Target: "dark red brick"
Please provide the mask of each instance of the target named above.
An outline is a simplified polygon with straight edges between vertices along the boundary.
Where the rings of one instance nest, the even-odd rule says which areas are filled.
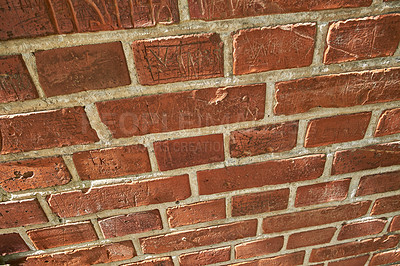
[[[332,227],[321,229],[297,233],[290,235],[288,241],[287,245],[287,249],[292,249],[309,246],[317,245],[326,243],[330,242],[335,232],[336,232],[336,228]]]
[[[46,223],[48,220],[40,205],[38,201],[33,199],[31,200],[4,202],[0,203],[0,229],[15,227],[24,226],[34,224]]]
[[[174,264],[171,257],[162,257],[164,258],[159,258],[146,260],[132,263],[127,264],[123,264],[123,266],[174,266]]]
[[[267,153],[271,153],[287,151],[293,149],[296,145],[297,141],[298,121],[294,122],[288,122],[258,127],[239,130],[231,132],[230,137],[230,155],[234,158],[258,155]]]
[[[353,223],[344,225],[339,233],[337,240],[342,240],[352,238],[358,238],[364,236],[377,234],[381,232],[384,228],[387,221],[388,220],[380,219],[373,219],[375,220],[370,220],[366,221],[358,222]]]
[[[85,144],[98,141],[99,140],[95,131],[91,128],[83,107],[75,107],[57,110],[7,116],[0,118],[0,125],[1,149],[0,154],[5,154],[30,151],[34,150],[80,144]]]
[[[372,175],[364,176],[360,179],[356,196],[361,196],[387,192],[392,191],[400,190],[400,171],[392,172]]]
[[[303,265],[304,257],[305,257],[305,253],[304,251],[300,251],[295,253],[287,254],[269,258],[267,258],[245,262],[232,264],[229,266],[250,266],[271,265]]]
[[[231,248],[229,247],[223,247],[221,248],[220,248],[205,250],[199,252],[195,252],[181,255],[179,257],[179,262],[181,266],[194,266],[192,265],[200,266],[219,263],[222,262],[228,261],[230,260],[230,256]]]
[[[129,175],[133,175],[147,172],[151,172],[151,167],[147,149],[142,145],[130,145],[132,146],[117,147],[97,150],[85,151],[73,154],[73,160],[79,175],[82,180],[92,180],[117,177]]]
[[[23,252],[28,251],[30,250],[26,243],[25,242],[18,233],[7,233],[9,234],[4,234],[0,235],[0,256],[3,256],[15,253]]]
[[[164,83],[222,77],[224,74],[224,67],[223,44],[218,34],[214,33],[202,34],[143,40],[135,41],[132,46],[139,82],[144,85],[154,85]]]
[[[328,266],[341,266],[345,265],[350,266],[365,266],[368,259],[369,259],[369,255],[364,255],[366,256],[361,256],[359,257],[342,260],[328,263]]]
[[[200,195],[211,194],[242,189],[287,183],[316,179],[322,175],[325,163],[325,155],[315,155],[283,160],[269,161],[253,164],[239,166],[235,166],[218,169],[201,171],[197,172],[199,191]]]
[[[400,230],[400,216],[397,216],[393,217],[392,221],[389,227],[388,231],[393,232],[391,231],[396,231]]]
[[[388,264],[395,263],[399,263],[400,261],[400,249],[396,249],[398,250],[393,250],[380,253],[373,255],[369,264],[371,266]]]
[[[400,211],[400,195],[397,195],[393,196],[377,199],[374,204],[371,213],[371,215],[377,215],[391,212]]]
[[[387,135],[400,133],[400,108],[395,109],[387,110],[380,116],[378,124],[375,133],[375,137],[378,137]]]
[[[284,240],[283,236],[278,236],[280,237],[268,238],[244,243],[236,245],[235,248],[235,258],[238,259],[243,259],[253,257],[270,254],[271,253],[275,253],[281,250],[283,246]]]

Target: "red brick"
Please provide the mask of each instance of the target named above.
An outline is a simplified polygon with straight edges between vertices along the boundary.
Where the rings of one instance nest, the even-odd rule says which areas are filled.
[[[60,157],[51,157],[47,158],[42,158],[19,161],[8,162],[0,164],[0,171],[2,175],[0,178],[0,187],[8,192],[15,192],[29,189],[42,188],[63,185],[69,183],[71,179],[71,176],[62,158]]]
[[[398,156],[400,153],[400,142],[394,142],[377,145],[375,145],[349,150],[339,151],[335,153],[333,164],[332,173],[333,175],[360,171],[363,170],[374,169],[374,168],[391,166],[400,164],[400,156]]]
[[[235,196],[233,196],[231,200],[232,210],[232,216],[236,216],[256,214],[261,213],[274,211],[286,209],[288,205],[289,195],[290,193],[289,189],[281,189],[277,190],[255,193]]]
[[[3,18],[0,25],[0,40],[5,40],[17,38],[45,36],[55,34],[75,33],[99,31],[124,29],[150,27],[159,24],[170,24],[179,22],[179,14],[176,0],[131,2],[126,0],[116,2],[70,1],[52,0],[51,2],[43,1],[24,1],[10,0],[1,4],[0,15]]]
[[[300,228],[320,225],[332,223],[340,221],[354,219],[362,216],[366,214],[371,204],[371,201],[365,201],[334,207],[329,207],[305,211],[273,216],[264,218],[263,223],[263,229],[264,233],[269,233],[286,231]]]
[[[396,249],[398,250],[393,250],[380,253],[373,255],[369,264],[371,266],[387,264],[392,263],[399,263],[400,261],[400,249]]]
[[[225,199],[217,199],[219,200],[214,200],[202,202],[169,208],[167,210],[167,214],[169,225],[172,227],[176,227],[193,224],[216,220],[224,219],[226,218],[225,203]]]
[[[372,175],[364,176],[360,179],[360,181],[356,195],[357,196],[361,196],[387,192],[392,191],[400,190],[400,171],[395,171],[397,172],[392,172]]]
[[[325,163],[325,156],[321,154],[296,158],[272,161],[268,161],[249,165],[235,166],[218,169],[201,171],[197,172],[198,179],[199,193],[203,195],[256,187],[260,187],[268,185],[272,185],[316,179],[322,175]]]
[[[340,180],[322,183],[304,186],[298,187],[296,195],[295,207],[305,206],[322,203],[334,201],[339,201],[344,200],[347,196],[350,184],[351,179],[346,179],[344,180]]]
[[[60,217],[70,217],[84,215],[112,209],[121,209],[160,203],[167,202],[171,202],[188,198],[191,194],[188,175],[182,175],[180,176],[170,177],[153,180],[146,180],[125,184],[106,186],[91,189],[87,191],[75,191],[53,194],[47,199],[52,210]]]
[[[100,227],[106,238],[110,238],[132,234],[140,233],[149,231],[153,230],[162,229],[162,223],[159,211],[157,210],[151,210],[153,211],[148,211],[123,215],[101,219],[100,218],[99,223]]]
[[[170,170],[198,165],[211,163],[225,161],[224,151],[223,134],[215,134],[211,135],[192,137],[156,142],[154,144],[154,148],[155,154],[159,168],[162,171]]]
[[[132,46],[139,82],[144,85],[152,85],[175,82],[220,77],[224,76],[224,67],[223,44],[218,34],[214,33],[203,34],[179,36],[135,41]]]
[[[357,72],[320,76],[280,82],[276,82],[275,91],[276,104],[274,110],[275,114],[281,115],[283,114],[287,115],[306,112],[316,107],[329,108],[349,107],[354,106],[400,100],[400,94],[397,82],[400,78],[400,68],[390,68],[388,69],[381,69]]]
[[[73,154],[73,160],[79,175],[82,180],[92,180],[117,177],[129,175],[133,175],[147,172],[151,172],[151,167],[147,149],[142,145],[132,145],[130,146],[118,147],[80,152]]]
[[[391,212],[400,211],[400,195],[397,195],[393,196],[377,199],[374,204],[371,213],[371,215],[377,215]]]
[[[400,14],[389,14],[379,16],[354,19],[350,19],[345,21],[338,21],[331,24],[328,31],[326,48],[324,56],[324,63],[328,64],[365,59],[387,56],[392,56],[396,50],[400,40]]]
[[[293,149],[296,145],[297,141],[298,121],[294,122],[288,122],[263,126],[259,127],[244,129],[231,132],[230,137],[230,155],[234,158],[258,155],[267,153],[271,153],[287,151]]]
[[[296,24],[284,25],[273,27],[258,28],[241,30],[233,35],[233,74],[240,75],[281,69],[295,68],[308,66],[312,63],[315,41],[316,27],[315,23],[309,23],[307,24]]]
[[[315,119],[309,122],[305,139],[305,147],[315,147],[333,144],[336,143],[352,141],[359,140],[363,138],[368,127],[371,116],[371,112],[360,113],[347,115],[343,115],[325,118]]]
[[[244,221],[198,229],[189,231],[178,232],[162,235],[144,238],[139,239],[144,253],[154,254],[168,252],[178,250],[187,249],[195,247],[210,245],[234,240],[248,237],[256,235],[257,227],[257,220],[247,220],[249,221]]]
[[[40,255],[27,257],[22,264],[27,266],[34,265],[92,265],[102,263],[108,263],[116,261],[126,260],[132,258],[136,256],[136,252],[131,241],[123,241],[104,245],[85,248],[71,250],[58,253]]]
[[[0,57],[0,103],[4,103],[18,101],[23,101],[38,98],[38,94],[23,60],[21,55],[15,55],[13,56],[6,56]],[[1,29],[1,23],[0,26]]]
[[[104,102],[96,103],[101,119],[111,131],[114,138],[128,137],[148,134],[211,126],[233,123],[246,121],[261,120],[264,116],[266,89],[266,84],[255,84],[253,85],[219,88],[212,88],[174,93],[144,96],[130,99],[123,99]]]
[[[365,266],[368,259],[369,259],[369,255],[364,255],[366,256],[361,256],[359,257],[342,260],[328,263],[328,266],[340,266],[344,265],[349,266]]]
[[[65,109],[7,116],[3,116],[0,120],[1,154],[5,154],[30,151],[34,150],[80,144],[85,144],[98,141],[99,140],[95,131],[91,128],[83,108],[81,107],[76,107]]]
[[[293,253],[274,257],[261,259],[252,261],[239,263],[232,264],[229,266],[251,266],[270,265],[274,266],[285,265],[303,265],[304,257],[305,257],[305,253],[304,251],[300,251],[300,252]]]
[[[322,1],[324,0],[310,1],[299,1],[271,0],[260,3],[253,3],[243,0],[239,0],[234,2],[230,1],[221,1],[209,0],[205,1],[195,0],[189,0],[189,6],[190,16],[192,19],[213,20],[235,18],[249,17],[273,14],[291,13],[298,12],[322,10],[355,7],[368,6],[373,2],[370,0],[358,0],[354,1],[344,0]]]
[[[392,221],[389,227],[388,231],[393,232],[391,231],[396,231],[400,230],[400,216],[397,216],[393,217]]]
[[[389,236],[384,236],[377,238],[358,241],[320,248],[312,250],[309,262],[318,262],[340,258],[345,257],[353,256],[374,251],[386,249],[394,247],[398,244],[400,238],[399,235],[393,235]]]
[[[37,200],[32,199],[30,200],[7,202],[0,203],[0,229],[15,227],[24,226],[34,224],[46,223],[48,220],[39,203]]]
[[[7,233],[9,234],[4,234],[0,235],[0,256],[4,256],[10,254],[28,251],[30,250],[26,243],[25,242],[18,233]]]
[[[400,108],[395,109],[387,110],[380,116],[379,120],[375,133],[375,137],[378,137],[387,135],[400,133]]]
[[[31,230],[27,232],[28,236],[30,237],[34,244],[37,249],[47,249],[57,247],[64,246],[86,242],[94,241],[98,239],[98,238],[92,224],[89,222],[85,222],[81,223],[73,224],[68,224],[60,226],[54,227]]]
[[[220,248],[205,250],[198,252],[196,252],[185,254],[179,256],[179,262],[181,266],[194,266],[192,265],[200,266],[218,263],[228,261],[230,260],[230,254],[231,248],[229,247],[224,247]]]
[[[146,260],[132,263],[127,264],[123,264],[123,266],[174,266],[174,264],[171,257],[162,257],[164,258],[159,258]]]
[[[279,236],[279,237],[270,238],[258,240],[250,242],[240,244],[235,246],[235,258],[238,259],[242,259],[259,256],[277,252],[281,250],[283,246],[284,240],[283,236]]]
[[[328,243],[330,242],[337,228],[331,227],[327,228],[309,231],[297,233],[290,235],[288,241],[287,245],[287,249],[292,249],[309,246],[317,245],[321,244]]]
[[[384,228],[387,221],[388,220],[380,219],[373,219],[375,220],[362,221],[344,225],[339,233],[338,238],[338,240],[342,240],[352,238],[356,238],[364,236],[377,234],[381,232]]]
[[[115,42],[111,43],[99,44],[81,46],[62,48],[36,52],[35,54],[39,80],[47,97],[74,93],[82,91],[95,90],[127,85],[131,83],[122,46],[120,42]]]

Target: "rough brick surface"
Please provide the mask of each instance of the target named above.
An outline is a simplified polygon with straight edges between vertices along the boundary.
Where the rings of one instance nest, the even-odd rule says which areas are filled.
[[[90,180],[119,177],[122,176],[139,174],[151,171],[151,166],[147,149],[142,145],[132,145],[130,146],[118,147],[105,149],[86,151],[73,154],[73,160],[79,175],[82,180]]]
[[[371,266],[387,264],[392,263],[400,262],[400,249],[396,249],[398,250],[393,250],[376,254],[372,257],[370,262],[369,265]]]
[[[162,257],[164,258],[159,258],[146,260],[133,263],[125,264],[122,265],[124,266],[174,266],[174,264],[171,258],[172,257]]]
[[[191,194],[189,182],[187,174],[179,176],[163,178],[155,180],[148,180],[140,181],[129,184],[114,185],[95,188],[85,192],[81,191],[77,191],[65,192],[51,195],[48,199],[51,208],[59,217],[69,217],[83,215],[97,212],[105,210],[126,208],[166,202],[171,202],[188,198]]]
[[[377,199],[374,204],[371,213],[373,215],[377,215],[385,213],[393,212],[398,211],[400,210],[400,195],[397,195],[393,196]]]
[[[0,229],[15,227],[24,226],[34,224],[46,223],[48,220],[39,203],[37,200],[23,200],[25,201],[20,201],[4,202],[0,203]]]
[[[81,107],[74,107],[65,109],[35,113],[22,114],[11,116],[4,116],[0,118],[0,125],[1,149],[0,154],[4,154],[21,152],[79,144],[84,144],[99,141],[96,132],[91,128],[83,108]]]
[[[211,126],[262,119],[264,116],[266,88],[265,84],[257,84],[253,85],[219,88],[209,88],[205,89],[157,95],[144,96],[130,99],[124,99],[105,102],[101,102],[96,104],[102,120],[108,127],[112,133],[114,138],[118,138],[155,133]]]
[[[356,196],[361,196],[392,191],[400,190],[400,171],[378,174],[373,175],[363,176],[360,180],[356,194]]]
[[[162,253],[176,250],[187,249],[200,246],[210,245],[233,240],[244,238],[256,235],[257,227],[257,220],[247,220],[249,221],[244,221],[210,227],[206,228],[202,228],[190,231],[186,231],[151,237],[143,238],[140,239],[142,249],[146,253]]]
[[[274,70],[309,66],[312,62],[315,41],[316,27],[314,23],[306,24],[293,24],[274,27],[261,28],[241,30],[237,33],[233,35],[233,74],[240,75],[267,71]]]
[[[225,199],[219,199],[210,201],[202,202],[169,208],[168,207],[167,212],[168,222],[171,227],[177,227],[185,225],[193,224],[210,221],[222,219],[226,218]]]
[[[7,233],[9,234],[4,234],[0,235],[0,256],[3,256],[15,253],[23,252],[28,251],[30,250],[26,243],[25,242],[18,233]]]
[[[368,235],[372,235],[380,233],[384,228],[387,221],[388,220],[380,219],[373,219],[375,220],[370,220],[366,221],[358,222],[353,223],[344,225],[338,235],[338,240],[342,240],[352,238],[356,238]]]
[[[154,142],[154,148],[155,154],[160,171],[165,171],[175,169],[216,162],[225,161],[224,151],[223,134],[213,134],[215,135],[210,135],[178,139],[159,142]]]
[[[284,240],[285,239],[281,236],[279,237],[269,238],[240,244],[235,246],[235,258],[237,259],[241,259],[259,256],[277,252],[281,250],[283,246]]]
[[[162,229],[162,223],[159,211],[157,210],[151,210],[153,211],[148,211],[117,216],[103,219],[99,220],[100,227],[106,238],[110,238],[132,234],[140,233],[145,232],[152,230]]]
[[[400,133],[400,108],[395,109],[387,110],[380,116],[378,124],[375,133],[375,137],[378,137],[387,135]]]
[[[290,192],[289,189],[282,189],[278,190],[263,192],[235,196],[233,196],[231,200],[232,216],[250,215],[253,214],[268,212],[286,209],[288,205],[289,197]]]
[[[363,138],[368,127],[371,116],[371,112],[360,113],[347,115],[343,115],[325,118],[315,119],[309,122],[305,139],[304,147],[315,147],[337,143],[344,142],[359,140]]]
[[[268,153],[281,152],[290,150],[296,147],[298,127],[298,121],[294,122],[289,122],[270,125],[234,131],[230,133],[230,151],[231,157],[236,157],[234,158],[258,155]]]
[[[60,157],[50,157],[48,158],[42,158],[27,160],[9,162],[0,164],[0,171],[2,174],[0,177],[0,187],[8,192],[12,192],[38,188],[42,188],[67,184],[71,181],[71,176],[62,158]]]
[[[325,155],[313,155],[298,158],[264,162],[255,164],[229,167],[218,169],[201,171],[197,172],[200,194],[210,194],[254,187],[260,187],[268,185],[273,185],[315,179],[321,176],[324,168],[325,160]]]
[[[73,224],[39,229],[31,230],[27,232],[28,235],[31,239],[37,249],[47,249],[61,246],[65,246],[75,244],[86,242],[94,241],[98,239],[95,231],[92,224],[89,222],[85,222],[83,223]]]
[[[328,263],[328,266],[340,266],[344,265],[359,266],[365,266],[368,259],[369,259],[369,255],[364,255],[366,256],[361,256],[359,257],[342,260],[337,261]]]
[[[21,56],[15,55],[17,56],[8,56],[0,57],[0,103],[4,103],[18,101],[23,101],[38,98],[38,94],[27,69],[23,60]]]
[[[392,220],[392,221],[389,227],[388,231],[396,231],[400,230],[400,216],[395,216]]]
[[[349,61],[373,58],[375,57],[392,56],[397,49],[400,39],[400,14],[389,14],[373,17],[355,19],[351,19],[344,21],[340,21],[332,23],[329,28],[327,38],[327,45],[324,56],[324,64],[339,63]]]
[[[293,253],[274,257],[256,260],[248,262],[238,263],[232,264],[231,266],[249,266],[270,265],[302,265],[304,260],[305,253],[304,251],[300,251],[300,252]]]
[[[275,95],[276,101],[274,112],[279,115],[284,114],[293,114],[306,112],[314,108],[321,107],[325,108],[338,107],[346,107],[376,103],[400,100],[400,91],[397,83],[400,78],[400,68],[390,68],[385,69],[330,75],[320,76],[280,82],[275,85],[276,91]]]
[[[214,249],[199,251],[201,252],[196,252],[185,254],[179,256],[179,262],[181,266],[194,266],[192,265],[200,266],[218,263],[223,262],[230,260],[230,254],[231,248],[229,247],[221,247],[223,248],[218,248]]]
[[[154,85],[164,83],[222,77],[224,74],[224,68],[223,43],[218,34],[212,33],[208,34],[201,34],[155,39],[135,41],[132,46],[139,82],[144,85]]]
[[[332,227],[328,228],[320,229],[298,233],[293,234],[289,236],[288,242],[287,245],[287,249],[292,249],[309,246],[317,245],[326,243],[330,242],[336,230],[336,228]]]
[[[264,233],[269,233],[286,231],[300,228],[313,226],[354,219],[362,216],[366,214],[371,203],[370,201],[365,201],[354,203],[333,207],[329,207],[312,210],[291,213],[268,217],[264,218],[263,223],[263,229]]]

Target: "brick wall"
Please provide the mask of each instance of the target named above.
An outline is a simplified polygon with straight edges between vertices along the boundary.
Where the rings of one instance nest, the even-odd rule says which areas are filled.
[[[318,0],[312,1],[264,0],[260,1],[194,0],[111,1],[91,0],[1,0],[0,6],[0,262],[27,265],[89,265],[103,263],[115,265],[326,265],[381,265],[400,262],[400,1],[374,0]]]

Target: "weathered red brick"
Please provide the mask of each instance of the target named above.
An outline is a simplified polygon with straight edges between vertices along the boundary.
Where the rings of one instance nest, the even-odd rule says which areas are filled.
[[[230,151],[231,157],[236,157],[234,158],[258,155],[268,153],[281,152],[293,149],[297,144],[298,120],[294,122],[288,122],[263,126],[259,127],[244,129],[231,132],[230,137]]]
[[[394,196],[387,197],[381,198],[376,200],[372,208],[371,215],[377,215],[390,212],[399,211],[400,209],[400,195],[396,195]]]
[[[400,78],[400,68],[390,68],[386,69],[381,69],[357,72],[320,76],[300,79],[280,82],[277,82],[275,86],[276,92],[275,91],[276,104],[274,110],[275,114],[281,115],[283,114],[287,115],[306,112],[314,108],[320,107],[325,108],[333,108],[346,107],[376,103],[400,100],[400,90],[396,83]]]
[[[211,126],[247,121],[259,120],[264,117],[266,90],[266,84],[256,84],[252,85],[220,88],[212,88],[174,93],[144,96],[135,98],[125,99],[96,103],[101,119],[111,131],[114,138],[131,137],[131,136],[148,134]]]
[[[281,189],[277,190],[255,193],[235,196],[233,196],[231,200],[232,212],[232,216],[250,215],[253,214],[268,212],[286,209],[288,205],[289,195],[290,193],[289,189]]]
[[[392,191],[400,190],[400,171],[392,172],[372,175],[364,176],[360,179],[356,196],[361,196]]]
[[[257,227],[257,220],[248,220],[244,221],[198,229],[189,231],[178,232],[151,237],[141,238],[140,241],[143,252],[151,254],[156,253],[161,253],[185,249],[202,246],[215,244],[224,242],[248,237],[256,235]]]
[[[10,254],[28,251],[30,250],[26,243],[25,242],[18,233],[7,233],[9,234],[4,234],[0,235],[0,256],[4,256]]]
[[[277,252],[281,250],[283,246],[284,240],[283,236],[278,236],[280,237],[268,238],[244,243],[236,245],[235,248],[235,258],[238,259],[242,259],[259,256]]]
[[[332,223],[340,221],[354,219],[362,216],[366,214],[372,201],[364,201],[362,202],[353,203],[334,207],[329,207],[305,211],[273,216],[264,218],[263,223],[263,229],[264,233],[269,233],[286,231],[301,228]]]
[[[18,161],[8,162],[0,164],[0,172],[3,174],[0,177],[0,187],[8,192],[15,192],[29,189],[42,188],[67,184],[71,181],[71,176],[62,158],[60,157],[49,157],[47,158],[42,158]]]
[[[400,239],[399,235],[392,235],[388,236],[384,236],[377,238],[369,239],[347,243],[332,246],[324,247],[312,250],[309,262],[317,262],[345,257],[353,256],[374,251],[386,249],[394,247],[397,245]]]
[[[317,245],[326,243],[330,242],[337,228],[331,227],[328,228],[320,229],[309,231],[297,233],[290,235],[288,241],[287,245],[287,249],[292,249],[309,246]]]
[[[32,256],[27,257],[21,264],[29,266],[38,265],[92,265],[102,263],[107,263],[124,260],[130,259],[136,256],[136,252],[131,241],[123,241],[104,245],[78,249],[57,253]]]
[[[200,202],[181,206],[173,207],[167,209],[167,214],[169,225],[172,227],[177,227],[185,225],[200,223],[210,221],[222,219],[226,218],[225,199],[218,199],[204,202]]]
[[[304,186],[298,187],[297,190],[295,203],[295,207],[305,206],[322,203],[334,201],[339,201],[344,200],[347,196],[351,180],[352,179],[343,179],[345,180],[340,180],[322,183]]]
[[[15,227],[24,226],[34,224],[46,223],[48,220],[40,205],[38,201],[34,199],[29,200],[16,201],[0,203],[0,229]]]
[[[303,265],[304,257],[305,257],[305,253],[304,251],[300,251],[295,253],[287,254],[274,257],[261,259],[252,261],[239,263],[232,264],[229,266],[250,266],[271,265]]]
[[[46,96],[54,96],[74,93],[82,91],[103,89],[131,84],[129,73],[121,43],[119,42],[112,43],[98,44],[62,48],[36,52],[35,54],[39,80]]]
[[[224,151],[223,134],[215,134],[211,135],[192,137],[156,142],[154,144],[154,148],[155,154],[160,171],[165,171],[174,169],[187,167],[204,164],[225,161]]]
[[[133,42],[132,46],[139,82],[144,85],[154,85],[164,83],[222,77],[224,74],[224,67],[223,44],[218,34],[214,33],[203,34],[179,36],[164,38],[141,40]]]
[[[382,219],[373,219],[375,220],[362,221],[344,225],[339,233],[338,238],[336,239],[341,240],[352,238],[356,238],[364,236],[377,234],[381,232],[384,228],[387,221],[388,220]]]
[[[395,109],[387,110],[380,116],[379,120],[375,133],[375,137],[378,137],[387,135],[400,133],[400,108]]]
[[[383,144],[375,145],[349,150],[339,151],[335,153],[332,170],[332,174],[341,174],[377,168],[382,167],[390,166],[400,164],[400,142],[392,142]]]
[[[82,180],[91,180],[117,177],[129,175],[133,175],[147,172],[151,172],[151,167],[147,149],[142,145],[129,145],[131,146],[117,147],[97,150],[85,151],[73,154],[73,160],[79,175]]]
[[[399,263],[400,261],[400,249],[396,249],[398,250],[393,250],[380,253],[376,254],[373,255],[369,264],[370,266],[381,265],[392,263]]]
[[[98,239],[98,238],[92,224],[89,222],[85,222],[81,223],[73,224],[68,224],[60,226],[54,227],[31,230],[27,232],[28,236],[30,237],[34,244],[37,249],[47,249],[57,247],[64,246],[86,242],[94,241]]]
[[[393,232],[391,231],[396,231],[400,230],[400,216],[397,216],[393,217],[392,221],[389,227],[388,231]]]
[[[0,24],[0,40],[5,40],[18,38],[44,36],[54,34],[75,33],[149,27],[158,24],[170,24],[179,22],[179,15],[177,1],[173,0],[159,1],[143,1],[139,2],[123,0],[118,2],[76,1],[67,1],[57,0],[45,1],[41,0],[37,1],[25,1],[9,0],[1,3],[0,13],[0,17],[4,18]]]
[[[103,219],[100,219],[99,222],[100,227],[106,238],[109,238],[144,232],[152,230],[162,229],[162,223],[159,211],[157,210],[153,210],[151,211],[147,211],[125,215],[116,216]]]
[[[95,142],[99,140],[95,131],[91,128],[83,107],[65,108],[64,109],[34,113],[22,114],[0,117],[1,154],[6,154],[19,152],[23,152],[42,149]]]
[[[315,179],[322,175],[325,163],[325,155],[315,155],[283,160],[269,161],[259,163],[240,166],[235,166],[218,169],[201,171],[197,172],[197,176],[199,189],[199,193],[203,195],[223,192],[255,187],[260,187],[268,185],[273,185]]]
[[[294,24],[271,27],[248,29],[241,30],[233,35],[233,74],[240,75],[281,69],[295,68],[309,66],[312,62],[315,42],[316,26],[315,22],[305,24]]]
[[[189,6],[190,16],[192,19],[213,20],[247,17],[258,16],[272,14],[277,14],[310,11],[355,7],[369,6],[372,2],[372,0],[355,0],[357,1],[344,0],[322,1],[324,0],[310,1],[304,1],[269,0],[262,3],[254,3],[243,0],[234,1],[234,2],[225,0],[221,1],[209,0],[205,1],[195,0],[189,0]]]
[[[188,175],[183,175],[179,176],[169,177],[153,180],[146,180],[125,184],[106,186],[91,189],[87,191],[75,191],[53,194],[47,199],[52,210],[60,217],[70,217],[84,215],[99,212],[105,210],[127,208],[167,202],[171,202],[188,198],[191,194]]]
[[[354,19],[350,19],[345,21],[338,21],[331,24],[328,31],[325,54],[324,55],[324,63],[328,64],[365,59],[387,56],[392,56],[396,50],[400,40],[400,14],[389,14],[379,16]]]
[[[361,256],[359,257],[342,260],[328,263],[328,266],[341,266],[345,265],[358,266],[365,266],[368,259],[369,259],[369,255],[364,255],[366,256]]]
[[[359,140],[363,138],[368,127],[371,116],[371,112],[360,113],[347,115],[341,115],[332,117],[315,119],[309,122],[305,139],[304,147],[315,147],[337,143],[344,142]]]
[[[123,264],[123,266],[174,266],[174,264],[171,257],[162,257],[164,258],[159,258],[146,260],[132,263],[127,264]]]
[[[220,248],[205,250],[198,252],[196,252],[185,254],[179,256],[179,262],[181,266],[194,266],[192,265],[200,266],[218,263],[228,261],[230,260],[230,254],[231,248],[229,247],[224,247]]]
[[[38,94],[23,60],[21,55],[15,55],[13,56],[6,56],[0,57],[0,103],[4,103],[18,101],[23,101],[38,98]],[[0,23],[0,29],[1,27],[1,21]]]

